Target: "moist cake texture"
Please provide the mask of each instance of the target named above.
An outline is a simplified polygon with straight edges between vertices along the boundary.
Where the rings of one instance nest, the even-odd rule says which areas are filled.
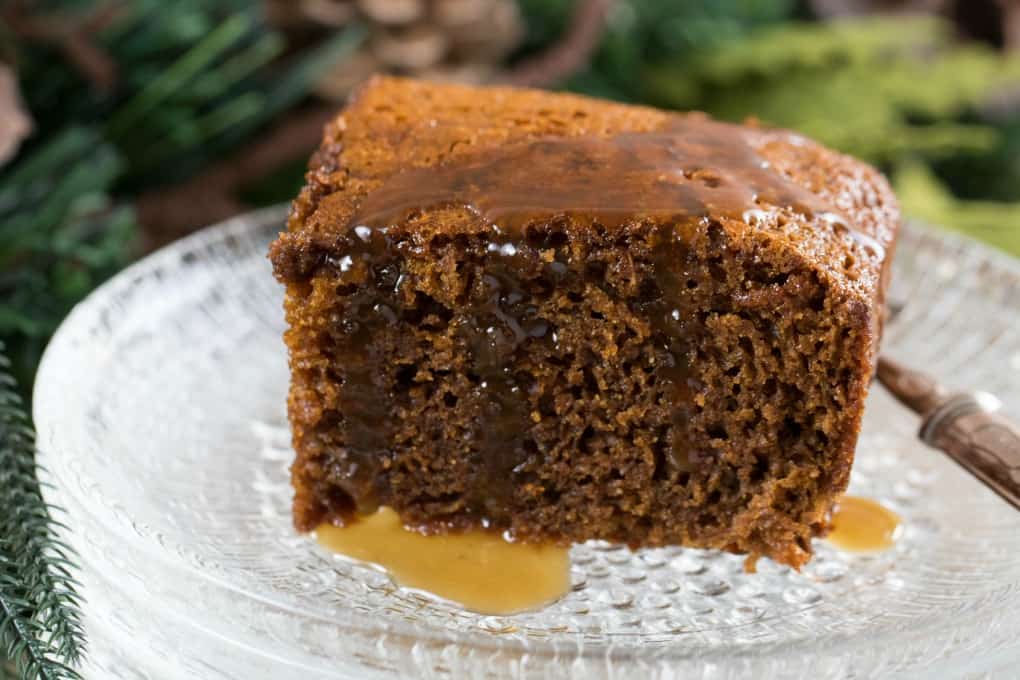
[[[479,525],[507,531],[518,540],[570,542],[598,538],[638,547],[671,544],[724,549],[798,566],[811,557],[811,538],[825,532],[829,510],[847,485],[866,394],[877,353],[888,267],[900,215],[886,181],[873,168],[788,131],[719,123],[699,114],[676,114],[574,96],[505,88],[475,88],[379,77],[363,87],[327,129],[285,231],[270,248],[275,275],[286,287],[287,343],[292,374],[288,408],[297,456],[292,468],[295,526],[308,531],[322,522],[343,523],[383,505],[393,507],[408,525],[435,532]]]

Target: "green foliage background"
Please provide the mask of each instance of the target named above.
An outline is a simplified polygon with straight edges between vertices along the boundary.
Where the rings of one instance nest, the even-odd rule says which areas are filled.
[[[0,340],[7,340],[18,381],[27,387],[46,341],[73,304],[138,254],[132,199],[140,192],[185,178],[252,137],[255,132],[303,99],[317,75],[356,45],[361,37],[357,25],[298,53],[287,53],[284,37],[264,24],[258,5],[241,0],[137,0],[122,4],[116,18],[94,36],[95,43],[118,65],[118,87],[107,92],[96,88],[53,46],[18,40],[8,31],[1,31],[21,82],[22,93],[37,129],[14,161],[0,171]],[[103,3],[82,0],[31,4],[35,15],[53,13],[53,22],[81,21]]]

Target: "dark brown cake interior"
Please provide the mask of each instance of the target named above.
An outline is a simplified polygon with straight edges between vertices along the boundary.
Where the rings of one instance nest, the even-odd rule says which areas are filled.
[[[695,118],[667,119],[653,131],[563,141],[550,137],[464,155],[455,162],[386,174],[351,202],[333,229],[298,204],[298,220],[313,215],[273,246],[276,274],[288,284],[288,341],[294,375],[290,404],[297,448],[295,520],[302,530],[389,504],[409,523],[430,530],[479,524],[501,528],[524,540],[580,541],[598,537],[635,546],[677,543],[767,555],[794,565],[803,563],[833,501],[846,485],[875,347],[883,250],[882,235],[835,209],[832,202],[778,170],[735,128]],[[787,234],[809,221],[831,233],[811,249],[791,247]],[[821,260],[838,240],[837,261]]]

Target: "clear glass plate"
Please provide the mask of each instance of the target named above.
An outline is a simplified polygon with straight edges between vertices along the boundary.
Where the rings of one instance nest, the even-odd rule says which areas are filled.
[[[282,341],[281,289],[271,277],[265,246],[283,224],[284,211],[275,209],[236,219],[177,243],[129,268],[73,311],[45,354],[36,389],[35,414],[50,500],[67,510],[68,537],[81,553],[92,656],[86,671],[89,678],[495,678],[827,678],[1012,676],[1020,660],[1020,515],[941,455],[917,442],[917,420],[877,386],[872,390],[850,491],[879,500],[904,516],[904,532],[893,550],[874,555],[845,554],[819,542],[815,559],[799,574],[763,559],[758,575],[743,574],[740,556],[677,548],[634,551],[598,542],[573,548],[573,591],[543,611],[513,616],[479,616],[422,593],[395,588],[380,571],[330,555],[290,527],[287,467],[291,456],[285,420],[286,359]],[[887,332],[887,353],[933,373],[952,385],[986,389],[1002,398],[1011,417],[1020,416],[1020,264],[968,241],[911,226],[901,237],[892,297],[906,306]]]

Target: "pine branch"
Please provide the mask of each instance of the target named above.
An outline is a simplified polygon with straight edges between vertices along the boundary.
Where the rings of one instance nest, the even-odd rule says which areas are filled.
[[[14,374],[22,385],[28,386],[44,341],[71,307],[104,278],[128,262],[134,225],[130,212],[114,204],[108,195],[123,165],[115,150],[103,141],[93,129],[72,127],[53,135],[0,174],[0,340],[12,339],[10,358],[14,361]]]
[[[1020,202],[976,200],[959,200],[935,175],[928,166],[915,162],[907,162],[900,165],[893,175],[893,183],[905,214],[982,240],[1010,253],[1020,256],[1020,232],[1015,225],[1020,224]]]
[[[85,639],[80,617],[77,583],[71,574],[75,568],[73,551],[56,536],[50,508],[43,499],[37,479],[34,455],[34,435],[15,389],[15,381],[9,372],[10,364],[0,343],[0,649],[24,677],[59,680],[79,677],[72,667],[81,661],[85,648]]]
[[[135,203],[142,230],[142,249],[147,252],[195,229],[220,221],[251,207],[242,200],[242,189],[290,161],[307,158],[321,139],[323,127],[336,113],[332,105],[314,107],[291,114],[240,152],[214,164],[193,178],[179,184],[142,194]]]
[[[645,81],[657,103],[681,109],[702,109],[727,120],[740,120],[751,114],[770,125],[793,128],[824,143],[889,167],[912,155],[935,159],[964,154],[988,154],[1002,141],[998,130],[972,115],[992,93],[1020,84],[1020,58],[1000,56],[988,47],[953,43],[948,26],[932,18],[872,18],[837,22],[825,25],[795,24],[765,29],[687,60],[646,68]]]
[[[794,0],[771,0],[767,2],[749,2],[745,0],[687,0],[683,2],[664,2],[660,0],[615,0],[604,20],[599,22],[597,3],[583,0],[519,0],[528,28],[523,50],[524,55],[553,55],[552,67],[564,71],[582,50],[588,49],[587,42],[593,33],[601,34],[589,64],[582,65],[566,82],[567,89],[610,98],[642,101],[647,96],[639,76],[647,65],[675,59],[686,59],[707,47],[741,38],[752,27],[774,23],[788,17],[794,9]],[[517,66],[524,69],[529,60],[522,57]]]
[[[20,384],[26,388],[47,338],[73,304],[136,254],[131,196],[191,179],[236,149],[306,95],[323,71],[360,45],[365,31],[354,25],[323,42],[285,54],[284,37],[266,25],[257,6],[243,0],[181,0],[172,4],[159,0],[82,0],[76,3],[32,2],[33,18],[61,11],[64,22],[27,21],[19,49],[18,69],[25,99],[36,118],[38,133],[0,176],[0,340],[7,340]],[[47,26],[55,35],[82,34],[119,65],[116,88],[106,91],[91,85],[52,40],[33,43],[25,33],[34,35]],[[167,236],[210,223],[178,224]]]
[[[80,677],[74,669],[54,659],[41,641],[45,634],[45,630],[26,614],[28,603],[18,599],[15,594],[19,584],[5,576],[0,576],[0,649],[6,657],[13,660],[14,669],[20,677],[26,680],[78,680]]]
[[[793,22],[756,31],[743,39],[723,44],[701,52],[682,64],[700,79],[715,86],[740,83],[752,75],[777,77],[811,68],[831,69],[918,55],[944,45],[951,37],[951,28],[939,20],[931,17],[913,17],[898,19],[868,17],[821,24]]]
[[[161,0],[94,0],[80,3],[85,6],[113,3],[118,10],[100,26],[87,26],[92,44],[118,66],[116,88],[103,90],[83,81],[78,68],[48,43],[30,42],[19,46],[19,69],[29,109],[38,116],[38,129],[47,135],[66,126],[69,121],[96,129],[101,139],[114,148],[125,165],[114,189],[118,195],[135,193],[191,177],[204,166],[236,148],[258,130],[305,96],[325,71],[359,46],[365,32],[356,24],[314,45],[288,46],[284,35],[267,25],[258,4],[243,0],[180,0],[171,4]]]

